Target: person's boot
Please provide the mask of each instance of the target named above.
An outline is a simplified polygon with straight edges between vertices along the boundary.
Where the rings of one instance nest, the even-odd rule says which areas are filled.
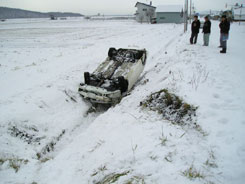
[[[190,44],[193,44],[193,41],[190,37]]]
[[[224,48],[219,52],[222,53],[226,53],[226,48]]]

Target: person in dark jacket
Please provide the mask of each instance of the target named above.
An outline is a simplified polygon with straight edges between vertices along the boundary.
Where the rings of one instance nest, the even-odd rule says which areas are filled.
[[[194,40],[194,44],[196,44],[197,40],[200,27],[200,20],[199,22],[198,17],[196,14],[194,17],[194,21],[192,23],[192,28],[191,26],[192,30],[191,28],[192,32],[190,40],[190,43],[193,44],[193,38]]]
[[[219,25],[220,29],[220,47],[223,49],[219,52],[222,53],[226,53],[227,49],[227,41],[229,37],[230,24],[225,15],[223,15],[221,21]]]
[[[211,23],[208,16],[205,16],[205,21],[203,27],[203,34],[204,32],[203,36],[204,44],[202,45],[207,46],[209,45],[209,39],[211,31]]]

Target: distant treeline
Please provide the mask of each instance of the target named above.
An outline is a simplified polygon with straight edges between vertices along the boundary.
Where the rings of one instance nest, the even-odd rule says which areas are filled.
[[[84,15],[78,13],[62,12],[52,12],[44,13],[32,11],[30,11],[19,9],[10,8],[4,7],[0,7],[0,19],[5,19],[22,18],[48,18],[52,16],[57,17],[80,17]]]

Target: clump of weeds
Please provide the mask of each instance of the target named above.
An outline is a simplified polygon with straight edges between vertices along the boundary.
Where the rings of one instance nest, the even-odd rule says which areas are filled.
[[[58,143],[65,133],[65,130],[62,130],[62,132],[50,142],[44,146],[41,150],[41,151],[36,154],[38,160],[46,162],[44,161],[46,161],[48,160],[44,157],[46,154],[51,152],[54,151],[55,147],[56,144]]]
[[[166,88],[157,92],[153,93],[140,103],[140,104],[142,108],[146,108],[150,110],[155,111],[162,115],[164,119],[166,119],[174,123],[176,123],[182,125],[187,123],[188,122],[193,122],[193,117],[195,117],[197,108],[183,101],[181,98],[174,94],[169,92]]]
[[[202,128],[196,121],[197,120],[196,113],[198,107],[196,107],[186,102],[176,95],[172,93],[170,93],[167,89],[163,89],[150,95],[144,100],[140,102],[140,106],[144,109],[146,109],[157,112],[159,114],[163,117],[163,119],[169,120],[172,124],[177,125],[183,126],[187,125],[187,126],[192,128],[198,132],[204,137],[208,136],[208,133],[204,130]],[[163,145],[168,140],[163,138],[161,138]]]
[[[191,166],[181,173],[183,174],[183,175],[187,177],[187,178],[191,180],[194,179],[198,178],[200,179],[204,179],[205,177],[202,173],[193,167],[193,165]]]
[[[18,172],[21,166],[21,165],[26,164],[29,162],[29,161],[25,159],[15,158],[0,158],[0,165],[2,165],[6,163],[7,163],[8,167],[14,169],[16,173]]]
[[[101,180],[95,183],[96,184],[111,184],[117,182],[120,178],[121,177],[128,175],[130,172],[131,171],[124,171],[126,172],[118,173],[112,173],[107,175]]]

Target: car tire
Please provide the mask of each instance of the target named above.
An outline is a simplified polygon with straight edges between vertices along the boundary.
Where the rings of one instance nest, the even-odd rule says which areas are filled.
[[[128,89],[128,81],[126,80],[125,79],[123,76],[119,76],[118,79],[119,84],[119,88],[121,92],[122,93],[126,92]]]
[[[114,48],[110,48],[108,52],[108,56],[111,58],[117,54],[117,50]]]
[[[138,60],[143,56],[143,52],[139,52],[135,53],[135,59]]]
[[[84,78],[85,84],[89,85],[90,83],[90,73],[88,72],[84,72]]]

